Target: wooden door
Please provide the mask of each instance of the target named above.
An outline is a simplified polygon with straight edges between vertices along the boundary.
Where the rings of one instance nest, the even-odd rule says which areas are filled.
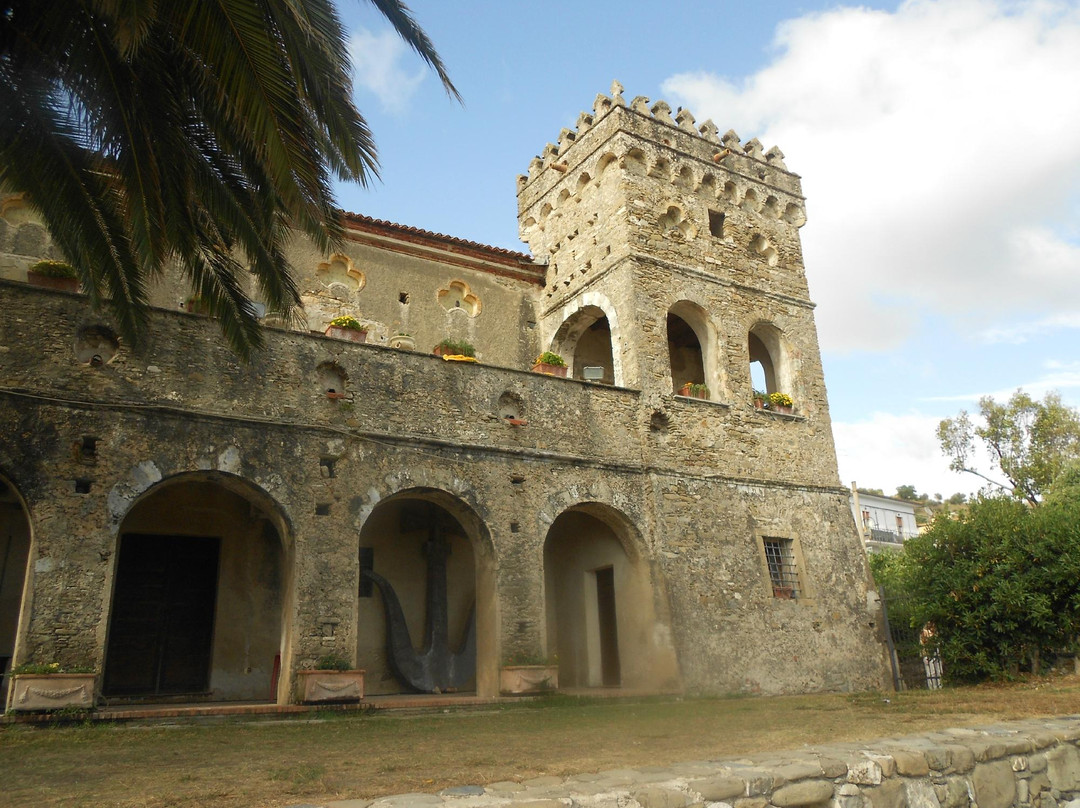
[[[103,690],[106,695],[140,695],[149,696],[206,692],[209,688],[220,544],[219,538],[138,534],[126,534],[122,538],[112,605]]]

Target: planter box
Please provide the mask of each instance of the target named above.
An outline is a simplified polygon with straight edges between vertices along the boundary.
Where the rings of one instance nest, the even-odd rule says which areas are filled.
[[[343,328],[335,326],[328,326],[325,331],[325,335],[337,339],[361,343],[366,342],[367,332],[354,329]]]
[[[537,363],[532,366],[532,372],[540,373],[553,376],[566,378],[568,369],[565,365],[561,366],[544,363]]]
[[[302,703],[341,703],[358,702],[364,698],[364,669],[342,671],[324,670],[301,670],[297,672],[298,698]]]
[[[78,278],[68,278],[54,277],[27,270],[27,280],[30,285],[62,291],[74,292],[78,293],[80,284]]]
[[[558,665],[521,665],[519,666],[503,666],[500,671],[500,692],[505,695],[520,695],[537,693],[555,690],[558,688]]]
[[[12,676],[12,688],[11,709],[18,711],[41,711],[74,708],[90,709],[94,707],[94,687],[96,675],[92,673],[81,674],[20,674]]]

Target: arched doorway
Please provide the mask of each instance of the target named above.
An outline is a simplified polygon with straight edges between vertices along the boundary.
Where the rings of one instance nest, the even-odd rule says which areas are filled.
[[[292,564],[286,524],[276,505],[261,489],[228,474],[185,474],[162,482],[144,494],[130,509],[120,524],[118,556],[115,570],[104,668],[103,695],[120,699],[187,701],[285,701],[279,678],[286,641],[284,616]]]
[[[387,498],[376,506],[361,528],[359,548],[360,584],[357,605],[357,664],[366,670],[365,691],[372,695],[396,693],[484,691],[489,676],[479,661],[490,662],[492,628],[494,624],[493,586],[487,531],[473,511],[455,497],[435,489],[412,489]]]
[[[550,526],[544,548],[547,642],[547,654],[558,654],[560,687],[615,687],[660,689],[673,686],[678,680],[674,649],[656,638],[669,636],[666,631],[657,631],[658,625],[667,623],[664,605],[659,610],[649,566],[638,554],[635,532],[626,518],[610,507],[597,503],[584,503],[562,512]]]
[[[13,486],[4,478],[0,476],[0,674],[7,674],[10,669],[15,650],[25,585],[30,542],[30,525],[23,502]],[[2,694],[0,705],[6,704],[8,677],[4,675],[2,682]]]

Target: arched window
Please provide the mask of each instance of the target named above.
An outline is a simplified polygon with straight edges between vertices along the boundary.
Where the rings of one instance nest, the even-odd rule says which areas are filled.
[[[599,306],[586,305],[565,320],[558,330],[552,344],[552,350],[562,356],[568,364],[572,378],[585,379],[585,368],[600,368],[599,378],[589,377],[593,380],[609,384],[616,384],[611,326],[605,313]]]
[[[687,383],[697,385],[708,385],[705,374],[701,344],[695,331],[682,317],[669,312],[667,316],[667,333],[669,360],[674,391],[678,392]],[[712,397],[706,393],[705,398]]]
[[[780,392],[791,394],[792,381],[784,348],[782,332],[772,324],[762,321],[750,329],[748,336],[748,347],[752,388],[770,394]]]

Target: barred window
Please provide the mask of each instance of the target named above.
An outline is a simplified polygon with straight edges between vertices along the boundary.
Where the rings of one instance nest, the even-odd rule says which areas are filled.
[[[774,597],[784,599],[798,599],[801,595],[792,539],[767,537],[763,541],[766,560]]]

